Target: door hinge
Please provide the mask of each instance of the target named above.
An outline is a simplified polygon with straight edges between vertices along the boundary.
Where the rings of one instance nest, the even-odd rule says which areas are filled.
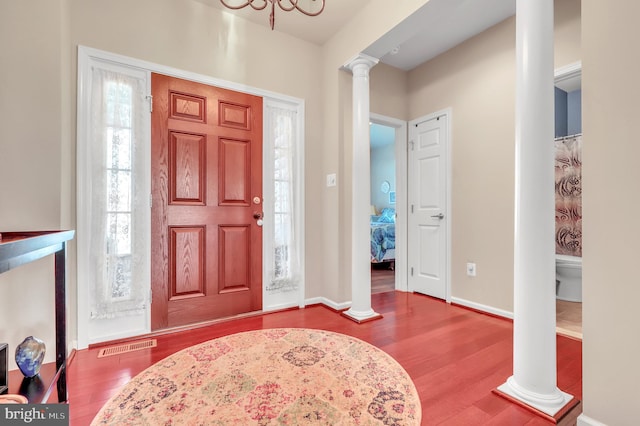
[[[415,268],[411,267],[411,276],[415,275],[414,274],[414,269]]]
[[[414,213],[414,206],[412,203],[411,208],[411,213]]]
[[[411,151],[415,150],[414,149],[414,145],[415,145],[413,140],[410,140],[409,143]]]
[[[146,98],[149,102],[150,113],[154,112],[153,111],[153,95],[147,95]]]
[[[153,206],[153,202],[152,198],[153,196],[151,192],[150,195],[150,199],[149,197],[150,204],[150,208],[154,207]]]

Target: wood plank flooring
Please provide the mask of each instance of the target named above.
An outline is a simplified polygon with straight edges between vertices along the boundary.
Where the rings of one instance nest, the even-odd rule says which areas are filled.
[[[390,263],[383,263],[379,264],[371,263],[371,290],[372,294],[381,293],[391,291],[395,291],[395,270],[392,268]]]
[[[582,303],[557,300],[556,303],[556,318],[557,332],[572,337],[582,339]]]
[[[582,303],[565,301],[557,299],[556,304],[556,317],[557,333],[582,340]],[[371,264],[371,292],[373,294],[391,291],[395,291],[395,271],[389,267],[389,264]]]
[[[493,389],[503,383],[512,373],[512,323],[508,320],[492,317],[424,296],[401,292],[386,292],[372,295],[373,308],[384,316],[379,320],[358,324],[323,306],[316,306],[244,318],[178,333],[157,336],[158,347],[97,359],[99,348],[78,351],[68,370],[71,425],[87,425],[106,401],[134,376],[150,365],[181,349],[217,337],[248,330],[283,327],[303,327],[323,329],[351,335],[373,344],[393,356],[407,371],[413,379],[421,399],[424,425],[550,425],[548,421],[492,393]],[[558,388],[582,399],[582,346],[579,340],[557,336],[558,362]],[[573,425],[577,415],[575,411],[560,424]]]

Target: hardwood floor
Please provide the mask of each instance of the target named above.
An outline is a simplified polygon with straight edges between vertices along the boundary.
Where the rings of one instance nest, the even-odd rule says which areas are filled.
[[[571,302],[560,300],[556,300],[556,318],[557,332],[572,337],[582,339],[582,303],[576,302]]]
[[[582,340],[582,303],[571,302],[560,300],[556,300],[556,313],[557,332],[564,335]],[[385,264],[371,264],[371,290],[372,294],[395,291],[395,272],[388,263]]]
[[[549,425],[548,421],[492,393],[493,389],[504,382],[512,373],[512,323],[508,320],[493,317],[455,306],[424,296],[401,292],[386,292],[372,295],[373,308],[383,315],[382,319],[361,324],[356,324],[324,306],[316,306],[238,319],[179,333],[157,336],[158,347],[97,359],[99,348],[78,351],[68,370],[71,425],[87,425],[106,401],[134,376],[150,365],[183,348],[224,335],[255,329],[285,327],[305,327],[329,330],[354,336],[381,348],[395,358],[407,371],[413,379],[421,398],[424,425]],[[582,353],[580,341],[558,335],[557,339],[558,361],[558,388],[582,399]],[[576,424],[567,419],[560,424]]]
[[[391,291],[395,291],[395,271],[390,263],[379,263],[381,264],[371,263],[371,290],[372,294],[381,293]]]

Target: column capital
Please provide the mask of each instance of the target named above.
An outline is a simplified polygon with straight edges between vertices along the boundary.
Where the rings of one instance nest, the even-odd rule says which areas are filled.
[[[356,72],[356,68],[361,68],[361,66],[365,66],[367,71],[377,64],[380,60],[374,57],[361,53],[350,59],[347,63],[345,63],[343,67],[351,71],[355,77]]]

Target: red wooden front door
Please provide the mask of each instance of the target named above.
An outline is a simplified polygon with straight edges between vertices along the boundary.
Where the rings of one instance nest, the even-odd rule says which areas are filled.
[[[152,116],[152,299],[151,326],[152,330],[194,323],[262,309],[262,230],[256,218],[262,214],[262,98],[157,74],[152,74],[153,111]]]

